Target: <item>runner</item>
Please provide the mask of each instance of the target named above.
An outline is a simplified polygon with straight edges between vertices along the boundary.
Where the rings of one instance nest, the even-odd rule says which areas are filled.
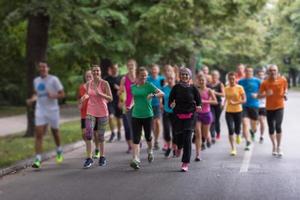
[[[212,77],[209,73],[209,67],[205,65],[203,65],[202,68],[202,70],[201,70],[203,73],[206,79],[207,84],[211,84],[210,83],[212,79]]]
[[[260,143],[263,143],[264,139],[265,126],[266,118],[266,102],[265,98],[260,98],[259,101],[259,117],[260,133]],[[265,80],[265,70],[263,69],[259,69],[258,73],[257,71],[257,76],[261,81]]]
[[[237,65],[236,74],[236,80],[237,82],[241,79],[245,77],[245,65],[243,64],[239,64]]]
[[[148,146],[147,153],[148,151],[148,159],[149,163],[153,162],[154,156],[153,158],[152,141],[151,131],[152,119],[154,115],[153,110],[151,104],[151,100],[154,97],[163,97],[164,94],[156,87],[153,84],[146,81],[148,74],[147,70],[143,67],[138,68],[138,79],[137,83],[131,86],[131,89],[134,100],[132,114],[133,139],[133,159],[129,166],[135,169],[140,169],[140,142],[143,128],[144,132],[145,138]]]
[[[231,149],[230,155],[234,156],[238,153],[237,152],[235,144],[234,134],[236,134],[236,143],[240,145],[241,139],[240,134],[242,115],[242,104],[246,102],[246,98],[244,90],[242,86],[236,84],[236,76],[235,72],[231,72],[229,73],[228,74],[228,79],[229,83],[225,88],[225,102],[226,110],[225,117],[229,133],[229,138]]]
[[[272,144],[272,155],[282,157],[283,155],[282,148],[281,150],[282,130],[281,125],[282,125],[284,110],[284,99],[286,99],[287,91],[287,87],[288,87],[286,79],[278,75],[278,69],[277,65],[270,65],[268,69],[269,77],[261,84],[259,97],[261,98],[266,97],[267,122],[269,128],[269,132]]]
[[[86,93],[81,99],[81,103],[88,99],[86,123],[86,130],[85,134],[86,144],[87,157],[84,163],[83,168],[90,168],[94,162],[92,158],[92,140],[95,126],[97,126],[96,131],[97,132],[100,144],[100,151],[99,166],[105,166],[107,161],[106,162],[104,147],[104,136],[107,124],[108,124],[108,117],[109,115],[108,110],[107,103],[112,101],[113,99],[109,85],[109,83],[101,78],[101,68],[97,65],[93,65],[92,68],[93,80],[87,82],[86,87]]]
[[[169,103],[169,96],[172,88],[174,87],[175,83],[175,73],[171,71],[172,72],[167,73],[166,76],[166,85],[164,86],[162,91],[164,92],[163,105],[164,110],[163,115],[163,127],[164,139],[166,142],[167,147],[166,145],[165,157],[169,157],[170,153],[173,148],[173,156],[175,156],[176,150],[177,150],[175,130],[174,129],[175,123],[174,125],[175,120],[173,111],[169,106],[168,101]]]
[[[111,135],[109,139],[109,142],[113,142],[114,138],[115,138],[114,125],[114,117],[117,124],[117,138],[119,142],[121,139],[121,127],[122,113],[122,109],[119,108],[119,97],[118,92],[120,88],[121,75],[120,77],[119,74],[119,69],[117,64],[113,64],[113,65],[109,67],[109,75],[104,79],[108,82],[111,89],[112,94],[113,98],[113,101],[108,103],[109,117],[109,124],[111,132]]]
[[[211,111],[213,115],[213,122],[212,122],[210,130],[212,139],[212,143],[215,143],[216,138],[217,139],[219,140],[220,139],[221,127],[220,118],[222,111],[222,97],[226,96],[225,95],[224,89],[224,85],[220,80],[220,76],[219,71],[215,70],[213,70],[211,74],[212,74],[212,80],[208,87],[212,89],[217,99],[217,105],[211,105]]]
[[[86,120],[87,111],[88,99],[86,101],[82,102],[81,101],[82,95],[83,97],[86,93],[86,84],[87,82],[92,80],[93,78],[93,76],[91,70],[87,70],[84,76],[84,83],[80,85],[78,92],[78,97],[77,95],[78,101],[78,105],[81,115],[81,121],[82,137],[85,142],[86,142],[85,136],[86,126],[85,122]],[[94,132],[95,152],[93,157],[94,159],[98,159],[100,156],[100,151],[98,135],[97,136],[96,131],[94,131]],[[96,129],[96,126],[95,127]]]
[[[213,119],[212,113],[211,112],[210,105],[215,105],[217,104],[217,100],[215,96],[213,91],[211,89],[207,88],[206,76],[203,74],[198,74],[197,77],[197,84],[199,93],[200,93],[202,105],[202,110],[198,112],[197,113],[197,119],[195,131],[196,156],[195,161],[201,161],[200,153],[201,149],[201,140],[202,136],[205,139],[204,144],[205,146],[205,141],[207,146],[209,149],[211,145],[211,140],[209,132],[211,123],[212,123]]]
[[[261,82],[258,78],[254,77],[253,76],[253,70],[251,67],[247,67],[245,71],[245,77],[238,81],[238,84],[242,86],[245,92],[246,96],[246,101],[243,105],[242,119],[243,131],[243,135],[246,140],[246,145],[245,150],[250,150],[250,145],[251,145],[249,133],[249,128],[251,129],[250,130],[252,141],[255,141],[255,135],[257,128],[258,118],[258,114],[259,102],[257,97],[259,90]]]
[[[152,100],[152,107],[154,115],[153,118],[153,123],[154,141],[154,148],[155,150],[159,150],[159,145],[158,141],[160,132],[161,122],[161,114],[160,103],[160,99],[156,97],[155,96]],[[160,70],[158,65],[154,64],[151,67],[151,74],[148,76],[147,81],[151,83],[160,90],[161,90],[164,84],[164,77],[159,75]]]
[[[38,66],[40,76],[34,79],[33,86],[34,84],[34,93],[31,98],[27,99],[27,103],[30,107],[36,101],[35,116],[35,148],[36,156],[34,161],[32,165],[33,168],[41,168],[42,153],[42,149],[43,137],[47,131],[48,124],[50,125],[51,131],[53,135],[56,146],[56,161],[59,165],[63,160],[63,151],[61,145],[60,135],[59,130],[59,122],[60,114],[59,110],[58,99],[64,98],[65,94],[61,83],[58,77],[49,74],[49,68],[48,64],[44,62],[40,62]]]
[[[195,114],[196,108],[199,112],[201,109],[201,99],[198,91],[195,86],[190,84],[190,80],[192,76],[191,71],[187,68],[180,68],[180,82],[175,85],[172,89],[169,98],[169,105],[173,110],[175,114],[175,132],[177,141],[176,143],[178,147],[176,154],[180,156],[183,147],[183,151],[181,171],[185,172],[188,171],[188,165],[190,161],[192,147],[191,142],[192,132],[194,131],[195,123]]]
[[[132,111],[133,99],[131,91],[131,87],[136,81],[136,76],[137,62],[133,59],[129,59],[127,62],[127,68],[128,72],[121,80],[119,92],[119,96],[122,97],[124,96],[123,94],[125,93],[125,102],[119,102],[119,108],[125,107],[125,111],[123,115],[123,123],[125,134],[125,136],[128,147],[127,153],[130,153],[132,148],[132,120],[131,122],[132,115]]]

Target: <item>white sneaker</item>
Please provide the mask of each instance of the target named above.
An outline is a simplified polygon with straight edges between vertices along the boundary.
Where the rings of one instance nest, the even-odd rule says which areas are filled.
[[[276,149],[275,147],[272,151],[272,155],[275,156],[279,155],[278,154]]]
[[[283,155],[282,149],[279,147],[277,149],[277,155],[278,157],[282,157]]]

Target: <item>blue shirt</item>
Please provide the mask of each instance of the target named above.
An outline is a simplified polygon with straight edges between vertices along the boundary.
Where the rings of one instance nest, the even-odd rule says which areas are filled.
[[[165,85],[162,89],[162,90],[164,93],[164,98],[163,96],[164,100],[164,111],[168,113],[173,113],[173,111],[169,106],[168,104],[169,100],[169,96],[172,88],[168,85],[166,87]]]
[[[163,84],[165,78],[162,76],[158,75],[155,80],[150,74],[147,78],[147,81],[151,83],[159,89],[162,90]],[[159,98],[155,97],[153,97],[152,100],[152,106],[159,106],[160,104]]]
[[[244,88],[246,96],[246,102],[243,106],[247,107],[258,108],[259,108],[259,101],[257,98],[253,98],[253,93],[258,93],[261,84],[261,80],[257,78],[253,77],[254,78],[244,78],[238,81],[238,84],[242,86]]]

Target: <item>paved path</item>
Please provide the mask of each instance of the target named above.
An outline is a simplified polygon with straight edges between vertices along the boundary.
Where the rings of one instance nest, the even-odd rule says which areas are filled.
[[[27,126],[27,118],[25,114],[21,115],[20,115],[9,117],[0,118],[0,137],[10,135],[16,134],[22,132],[26,130]],[[76,107],[74,106],[68,106],[70,107],[65,107],[61,109],[61,119],[60,123],[77,120],[80,118],[80,115]]]
[[[66,154],[65,162],[58,167],[53,159],[43,163],[42,169],[38,171],[29,168],[16,174],[7,176],[0,179],[0,200],[31,200],[35,199],[50,200],[66,199],[81,200],[99,199],[104,200],[158,200],[222,200],[281,200],[300,199],[300,164],[299,143],[300,139],[299,132],[300,94],[291,93],[285,113],[283,147],[285,155],[282,159],[276,158],[271,155],[271,145],[267,136],[264,144],[255,143],[255,146],[251,153],[243,151],[244,141],[238,148],[238,155],[234,157],[229,156],[229,147],[226,128],[223,120],[222,139],[210,149],[205,150],[203,154],[204,161],[199,163],[191,162],[190,171],[186,173],[179,172],[180,159],[176,158],[165,159],[161,151],[155,151],[155,161],[150,165],[146,160],[146,151],[144,142],[142,153],[142,168],[138,171],[132,170],[129,166],[130,155],[125,154],[126,145],[124,141],[107,144],[107,150],[108,166],[100,167],[96,164],[89,170],[82,169],[85,149],[81,148]]]

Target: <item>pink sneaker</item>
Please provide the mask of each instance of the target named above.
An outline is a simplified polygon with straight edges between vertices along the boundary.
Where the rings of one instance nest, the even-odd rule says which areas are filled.
[[[182,163],[181,171],[183,172],[187,172],[188,170],[188,163]]]

